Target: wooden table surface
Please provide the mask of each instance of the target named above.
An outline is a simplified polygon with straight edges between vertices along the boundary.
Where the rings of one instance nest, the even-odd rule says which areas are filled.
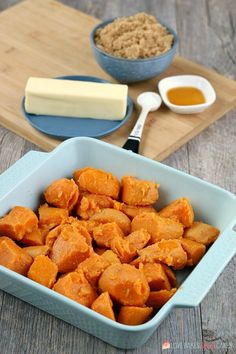
[[[62,2],[102,19],[114,16],[128,15],[140,11],[145,11],[155,15],[177,30],[180,38],[179,54],[206,66],[212,68],[230,78],[236,79],[236,0],[139,0],[133,1],[123,0],[63,0]],[[235,256],[198,308],[191,309],[174,309],[171,314],[151,337],[144,347],[127,352],[136,354],[171,353],[236,353],[236,258]],[[7,294],[0,291],[0,354],[20,353],[41,354],[77,353],[82,354],[108,353],[113,354],[126,352],[112,347],[93,337]],[[167,159],[164,163],[220,186],[236,194],[236,111],[234,110],[199,135]],[[38,148],[0,126],[0,174],[29,150]],[[0,11],[18,2],[17,0],[0,0]],[[171,341],[171,350],[162,350],[162,343],[166,340]]]

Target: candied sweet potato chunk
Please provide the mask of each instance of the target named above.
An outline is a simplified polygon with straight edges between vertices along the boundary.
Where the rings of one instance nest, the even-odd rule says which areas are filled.
[[[151,237],[149,233],[148,233],[146,229],[140,229],[136,231],[135,231],[128,235],[125,239],[129,241],[129,243],[135,247],[137,251],[145,247],[149,241]]]
[[[204,255],[206,250],[206,246],[205,245],[198,242],[196,242],[192,240],[183,238],[182,240],[181,238],[181,244],[183,248],[187,254],[187,266],[193,266],[197,264],[203,256]]]
[[[90,307],[97,297],[97,295],[93,287],[89,283],[85,277],[83,272],[81,269],[76,272],[71,272],[59,278],[55,284],[53,288],[55,291],[85,306]]]
[[[109,262],[104,258],[100,256],[95,253],[92,253],[91,255],[82,262],[79,265],[76,270],[76,271],[82,269],[87,280],[88,280],[91,285],[96,286],[99,278],[104,271],[109,265]]]
[[[172,218],[173,216],[177,220],[185,226],[183,227],[189,227],[193,224],[194,218],[194,214],[193,209],[188,198],[183,197],[172,202],[159,211],[159,215],[163,217]]]
[[[123,305],[138,306],[143,306],[148,298],[150,290],[146,279],[143,272],[128,264],[112,264],[104,271],[99,280],[99,289],[103,292],[108,291],[111,297],[118,302]]]
[[[143,180],[130,176],[124,176],[122,179],[122,201],[127,204],[129,205],[138,206],[144,206],[153,204],[157,201],[158,197],[158,189],[159,185],[157,183],[149,181]]]
[[[162,262],[168,265],[173,267],[175,269],[181,269],[185,267],[187,263],[187,255],[183,248],[182,249],[181,241],[176,239],[170,240],[163,240],[149,246],[137,252],[140,257],[132,262],[132,264],[147,263],[154,263],[158,261]]]
[[[78,217],[79,215],[82,219],[87,220],[94,214],[102,209],[107,208],[112,208],[113,206],[113,200],[109,197],[105,195],[91,194],[85,193],[82,197],[80,201],[78,202],[76,210]]]
[[[43,246],[31,246],[22,248],[28,253],[26,254],[28,254],[33,258],[35,258],[40,255],[46,255],[44,256],[48,255],[49,251],[49,247],[45,245],[41,245]]]
[[[132,232],[141,229],[146,229],[151,236],[151,242],[154,243],[159,241],[162,239],[175,239],[180,238],[183,234],[183,225],[177,221],[169,218],[165,218],[160,216],[156,213],[144,213],[139,215],[138,215],[132,220],[131,227]]]
[[[190,228],[186,229],[184,233],[184,237],[203,244],[207,246],[214,242],[216,240],[220,233],[219,229],[211,225],[201,222],[197,222],[196,220]]]
[[[57,264],[59,272],[63,273],[70,272],[76,269],[77,266],[90,255],[91,249],[87,243],[84,237],[80,234],[76,228],[71,225],[64,225],[61,230],[60,234],[56,239],[52,247],[50,254],[50,258]]]
[[[93,310],[115,321],[115,317],[113,309],[113,305],[112,301],[108,292],[104,292],[92,303],[91,308]]]
[[[30,233],[35,229],[36,229],[38,225],[38,221],[37,217],[34,212],[30,209],[26,207],[19,206],[15,206],[7,215],[0,219],[0,235],[8,236],[9,237],[13,239],[18,241],[22,239],[26,233]]]
[[[139,325],[147,321],[150,317],[153,311],[153,307],[146,307],[126,306],[122,306],[120,310],[118,318],[118,322],[128,325]]]
[[[35,258],[35,259],[28,272],[28,278],[37,282],[49,288],[52,288],[56,280],[56,277],[58,272],[58,268],[57,266],[51,259],[44,255],[40,255]]]
[[[121,262],[118,256],[111,250],[106,250],[101,254],[101,258],[102,256],[110,265],[115,263],[119,263],[120,264]]]
[[[105,223],[116,222],[125,235],[127,235],[130,231],[131,222],[129,218],[123,213],[121,211],[110,208],[105,208],[100,211],[101,212],[96,213],[92,216],[90,220],[99,222],[100,223]]]
[[[81,190],[87,191],[94,194],[98,194],[107,196],[116,199],[118,198],[120,189],[120,184],[117,178],[110,173],[108,173],[100,169],[96,169],[91,167],[86,167],[79,170],[76,170],[73,175],[75,181],[78,185]]]
[[[111,242],[114,238],[118,237],[122,238],[124,235],[121,229],[116,222],[110,222],[105,224],[101,224],[93,229],[93,238],[96,242],[98,246],[110,248]]]
[[[151,291],[164,289],[168,290],[172,289],[168,278],[161,264],[159,263],[147,263],[145,264],[144,264],[142,269],[150,287]]]
[[[131,244],[128,240],[120,237],[115,237],[115,238],[111,240],[110,245],[111,250],[115,253],[116,253],[122,263],[129,263],[137,254],[137,250],[135,246]]]
[[[46,236],[49,231],[49,229],[45,227],[38,227],[28,234],[27,232],[21,240],[21,243],[31,246],[39,246],[44,245]]]
[[[162,266],[165,271],[165,272],[172,287],[176,287],[177,285],[177,279],[174,273],[170,267],[163,263],[162,262]]]
[[[47,203],[44,204],[39,207],[39,225],[51,229],[59,225],[69,217],[68,209],[57,208],[53,207],[49,207]]]
[[[156,291],[151,291],[149,297],[147,301],[147,305],[152,307],[156,309],[160,309],[175,293],[177,289],[175,288],[170,289],[172,290],[165,290],[167,289]]]
[[[138,206],[128,205],[124,203],[119,203],[121,202],[114,201],[113,207],[118,210],[122,211],[125,214],[131,219],[132,219],[136,216],[142,213],[149,212],[157,212],[155,208],[151,206]]]
[[[0,265],[4,266],[20,274],[25,275],[27,274],[28,270],[31,265],[33,261],[33,258],[23,249],[17,245],[15,243],[13,240],[7,237],[0,237]]]
[[[50,184],[47,188],[44,193],[45,198],[48,204],[52,205],[59,208],[71,210],[76,204],[79,196],[79,192],[78,187],[74,181],[73,179],[62,178],[60,179],[55,181]]]

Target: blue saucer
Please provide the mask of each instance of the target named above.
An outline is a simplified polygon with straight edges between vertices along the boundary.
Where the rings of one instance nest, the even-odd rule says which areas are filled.
[[[22,110],[25,116],[31,125],[38,130],[44,133],[59,139],[63,140],[68,138],[85,136],[88,137],[99,138],[109,134],[117,130],[127,122],[131,115],[133,111],[133,103],[130,97],[128,97],[126,115],[124,119],[120,121],[114,120],[93,119],[87,118],[75,118],[62,116],[57,116],[39,115],[31,114],[26,112],[24,103],[26,98],[24,96],[22,103]],[[69,80],[108,83],[108,81],[96,77],[88,76],[64,76],[57,79],[64,79]]]

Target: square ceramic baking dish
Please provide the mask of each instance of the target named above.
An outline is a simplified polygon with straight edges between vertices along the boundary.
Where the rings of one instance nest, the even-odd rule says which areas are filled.
[[[71,176],[73,170],[86,166],[92,166],[110,171],[118,177],[129,174],[160,183],[160,199],[157,205],[159,207],[181,196],[189,197],[193,205],[197,219],[213,224],[221,230],[221,234],[197,266],[192,270],[179,272],[181,287],[166,305],[147,323],[137,326],[128,326],[117,323],[83,306],[0,265],[0,288],[5,291],[61,319],[119,348],[134,348],[144,344],[159,325],[174,307],[193,307],[199,304],[224,268],[236,252],[236,234],[233,230],[236,219],[236,197],[227,191],[179,171],[141,156],[97,140],[86,138],[74,138],[60,144],[54,151],[47,153],[31,151],[0,176],[0,216],[4,216],[14,205],[23,205],[34,209],[38,206],[40,197],[46,186],[56,179],[66,176]]]

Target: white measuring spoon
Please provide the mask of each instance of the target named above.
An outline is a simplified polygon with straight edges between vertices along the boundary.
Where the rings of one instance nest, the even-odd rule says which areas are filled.
[[[132,152],[138,153],[139,151],[139,147],[143,130],[148,113],[152,111],[156,111],[160,106],[162,102],[160,95],[154,92],[144,92],[139,95],[137,99],[137,102],[141,108],[141,112],[138,119],[127,140],[123,147],[124,149],[134,151]]]

